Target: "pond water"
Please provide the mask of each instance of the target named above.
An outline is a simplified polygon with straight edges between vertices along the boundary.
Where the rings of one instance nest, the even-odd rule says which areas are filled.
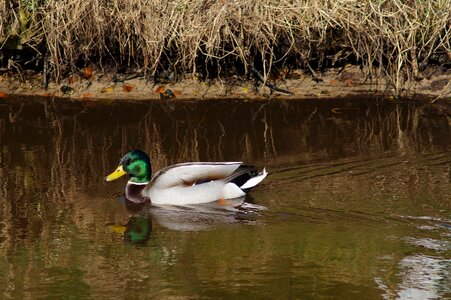
[[[72,102],[60,99],[6,98],[0,104],[0,299],[40,298],[75,299],[116,298],[161,298],[192,299],[202,298],[275,299],[435,299],[451,297],[451,123],[448,108],[415,103],[363,99],[300,101],[274,101],[122,102]],[[210,205],[200,207],[164,209],[151,207],[138,210],[125,205],[122,196],[126,179],[106,184],[102,178],[116,167],[123,153],[138,147],[149,153],[155,170],[174,163],[190,161],[242,161],[269,170],[269,175],[246,199],[247,204],[240,209]]]

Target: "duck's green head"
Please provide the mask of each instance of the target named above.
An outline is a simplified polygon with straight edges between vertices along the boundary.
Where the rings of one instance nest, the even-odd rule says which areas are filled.
[[[147,154],[141,150],[133,150],[124,155],[119,164],[118,168],[114,172],[109,175],[105,177],[105,181],[112,181],[126,174],[129,176],[129,181],[136,183],[148,183],[151,178],[151,165],[150,160]]]

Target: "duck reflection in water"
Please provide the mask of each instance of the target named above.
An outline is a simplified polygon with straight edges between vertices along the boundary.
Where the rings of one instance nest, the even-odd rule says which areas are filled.
[[[126,228],[124,232],[124,241],[133,244],[140,244],[145,245],[149,239],[152,229],[152,220],[150,214],[139,214],[131,216],[127,224],[126,223]]]
[[[208,229],[220,224],[247,223],[255,223],[259,212],[266,208],[251,203],[252,199],[248,196],[235,199],[222,200],[204,204],[177,206],[172,205],[160,206],[153,206],[148,202],[141,203],[128,200],[125,196],[120,196],[120,201],[131,215],[126,226],[115,225],[110,227],[114,232],[122,234],[124,241],[133,244],[145,245],[150,238],[151,232],[153,228],[152,222],[156,222],[159,226],[172,230],[183,231],[195,231]]]
[[[265,209],[264,207],[254,205],[245,201],[246,197],[241,197],[235,199],[221,200],[203,204],[176,206],[152,206],[151,211],[151,215],[158,225],[172,230],[185,231],[195,231],[208,229],[221,224],[246,223],[255,222],[258,211]]]
[[[124,241],[133,244],[146,244],[150,237],[152,229],[152,218],[147,207],[150,205],[147,203],[137,203],[130,201],[124,197],[123,198],[127,210],[133,213],[126,225],[126,228],[124,232]]]
[[[152,230],[152,217],[149,211],[149,203],[139,203],[133,202],[127,199],[123,195],[118,200],[126,207],[127,211],[131,213],[131,215],[126,225],[120,225],[112,224],[108,226],[111,231],[119,234],[123,235],[123,239],[126,243],[130,243],[136,245],[146,245],[150,237]]]

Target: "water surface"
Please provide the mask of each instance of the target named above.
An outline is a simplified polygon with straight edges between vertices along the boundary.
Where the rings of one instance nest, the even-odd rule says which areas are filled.
[[[343,299],[435,299],[451,297],[450,275],[451,271],[451,123],[445,107],[406,102],[359,99],[317,101],[264,101],[136,102],[72,102],[60,99],[6,98],[0,105],[0,298],[10,299],[33,298],[173,298],[310,299],[332,298]],[[103,177],[113,170],[124,153],[135,148],[144,149],[151,155],[154,170],[177,162],[241,160],[269,170],[268,178],[246,198],[244,207],[212,205],[198,208],[147,209],[133,210],[121,198],[125,180],[105,184]]]

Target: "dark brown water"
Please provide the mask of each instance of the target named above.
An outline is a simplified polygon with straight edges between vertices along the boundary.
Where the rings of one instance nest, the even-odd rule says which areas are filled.
[[[109,102],[95,103],[7,98],[0,103],[0,299],[47,298],[65,299],[146,298],[331,299],[437,299],[451,297],[451,120],[441,107],[360,99],[335,101],[245,102],[226,101],[187,103]],[[176,162],[239,160],[269,169],[270,175],[245,201],[253,202],[240,212],[216,207],[160,209],[153,208],[137,213],[127,210],[120,198],[126,181],[104,183],[103,177],[115,168],[121,156],[132,148],[142,148],[150,154],[155,170]]]

